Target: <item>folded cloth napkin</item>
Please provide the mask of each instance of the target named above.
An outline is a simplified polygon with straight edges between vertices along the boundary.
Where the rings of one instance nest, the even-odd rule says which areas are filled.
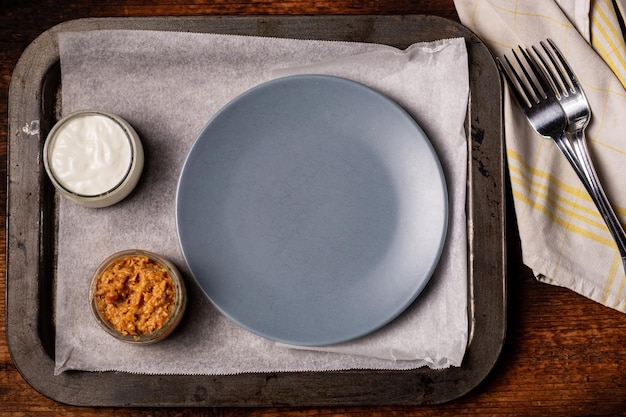
[[[59,208],[58,257],[56,289],[56,330],[55,373],[73,369],[92,371],[113,370],[140,373],[193,374],[232,374],[248,372],[313,371],[348,369],[411,369],[423,366],[442,368],[461,365],[468,338],[466,226],[465,207],[467,144],[464,126],[469,94],[468,61],[464,38],[415,44],[403,51],[386,45],[185,33],[123,30],[64,33],[59,36],[63,92],[62,101],[64,114],[87,108],[97,108],[121,115],[139,131],[146,155],[146,165],[139,185],[126,200],[104,209],[87,209],[62,199]],[[194,140],[207,121],[233,98],[257,84],[285,75],[315,73],[345,77],[369,86],[399,103],[417,120],[432,142],[441,161],[448,183],[450,216],[447,240],[437,271],[422,294],[405,313],[379,331],[354,341],[330,347],[331,353],[287,348],[237,326],[216,310],[194,284],[180,252],[174,221],[175,190],[182,164]],[[183,323],[170,338],[151,346],[132,346],[111,338],[100,330],[90,314],[87,301],[89,278],[100,262],[113,252],[134,247],[153,251],[170,259],[186,274],[190,299]]]
[[[626,313],[626,279],[618,251],[598,211],[572,169],[550,139],[543,138],[534,131],[505,89],[505,130],[508,164],[524,263],[532,269],[538,280],[568,288],[605,305]],[[623,81],[626,70],[626,50],[611,0],[560,0],[454,0],[461,22],[474,31],[490,48],[494,56],[501,57],[519,45],[529,47],[549,37],[555,42],[575,71],[589,100],[593,116],[586,133],[590,151],[606,193],[619,217],[626,219],[626,177],[622,174],[626,162],[626,92]]]

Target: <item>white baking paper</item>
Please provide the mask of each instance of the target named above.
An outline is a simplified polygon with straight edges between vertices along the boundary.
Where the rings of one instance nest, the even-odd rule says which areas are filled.
[[[468,101],[468,58],[463,38],[413,45],[404,51],[384,45],[203,34],[123,30],[119,31],[94,31],[60,34],[63,114],[91,107],[120,115],[135,127],[142,139],[147,162],[139,186],[126,200],[105,209],[86,209],[63,199],[60,204],[56,293],[56,373],[72,370],[100,371],[111,370],[151,374],[231,374],[251,372],[312,371],[351,369],[410,369],[425,366],[440,368],[460,366],[468,341],[466,228],[465,207],[467,147],[464,123]],[[213,114],[235,97],[255,85],[281,76],[307,73],[326,74],[349,78],[369,86],[397,101],[416,119],[432,142],[445,170],[450,201],[450,225],[444,252],[436,272],[426,289],[409,309],[385,328],[355,341],[316,350],[283,346],[242,329],[218,312],[196,286],[179,250],[175,225],[174,204],[176,187],[183,161],[193,141]],[[91,316],[87,300],[90,277],[101,261],[113,252],[130,248],[139,248],[156,252],[172,260],[185,274],[190,298],[183,323],[171,337],[152,346],[135,346],[119,342],[103,332]]]

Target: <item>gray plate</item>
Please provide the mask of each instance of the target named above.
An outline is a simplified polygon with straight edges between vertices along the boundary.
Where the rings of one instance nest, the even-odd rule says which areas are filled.
[[[192,273],[210,300],[228,317],[245,328],[268,338],[297,345],[326,345],[350,340],[382,327],[410,305],[426,285],[441,254],[447,226],[447,194],[442,169],[430,142],[415,121],[396,103],[364,85],[341,78],[318,75],[304,75],[277,79],[253,88],[228,104],[207,124],[192,147],[182,171],[177,194],[177,226],[182,250]]]

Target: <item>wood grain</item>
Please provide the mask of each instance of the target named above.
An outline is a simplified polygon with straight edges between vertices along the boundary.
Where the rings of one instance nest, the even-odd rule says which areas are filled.
[[[499,363],[483,383],[467,395],[451,403],[432,407],[277,408],[155,409],[118,409],[69,407],[55,402],[39,394],[27,384],[13,365],[6,342],[6,282],[0,279],[0,415],[58,415],[77,416],[100,415],[131,416],[255,416],[272,417],[285,415],[298,416],[368,416],[545,415],[610,416],[626,414],[626,316],[579,296],[568,290],[537,283],[521,261],[513,214],[509,209],[509,274],[508,278],[509,300],[508,335]],[[79,17],[182,15],[283,14],[432,14],[458,21],[452,0],[373,0],[369,1],[325,0],[312,1],[220,0],[209,2],[189,0],[121,0],[101,1],[4,0],[0,6],[0,177],[6,179],[7,131],[7,96],[11,73],[21,53],[36,36],[58,23]],[[0,181],[0,228],[5,236],[6,203],[6,181]],[[6,263],[6,240],[0,238],[0,264],[4,272]]]

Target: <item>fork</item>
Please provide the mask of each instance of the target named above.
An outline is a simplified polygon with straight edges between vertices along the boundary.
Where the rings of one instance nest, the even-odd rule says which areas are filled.
[[[585,136],[585,130],[591,118],[591,108],[575,74],[561,52],[551,39],[547,39],[548,47],[545,42],[540,43],[552,65],[545,65],[548,74],[557,91],[557,96],[569,123],[566,128],[577,156],[582,163],[582,167],[589,181],[589,185],[593,190],[587,189],[603,217],[610,231],[618,246],[623,263],[626,269],[626,234],[619,220],[611,206],[600,183],[589,153]]]
[[[618,248],[624,269],[626,272],[626,234],[619,220],[609,202],[598,178],[587,148],[585,136],[585,129],[591,117],[591,109],[584,93],[573,71],[555,44],[548,38],[547,43],[539,42],[548,60],[543,55],[534,45],[532,49],[538,60],[533,57],[529,51],[519,47],[520,52],[526,62],[526,67],[515,51],[511,51],[518,65],[524,74],[524,80],[517,72],[507,57],[504,56],[508,71],[500,59],[496,58],[497,65],[507,81],[510,91],[532,126],[540,135],[551,138],[569,162],[591,197],[603,218]],[[532,72],[532,77],[527,68]]]

